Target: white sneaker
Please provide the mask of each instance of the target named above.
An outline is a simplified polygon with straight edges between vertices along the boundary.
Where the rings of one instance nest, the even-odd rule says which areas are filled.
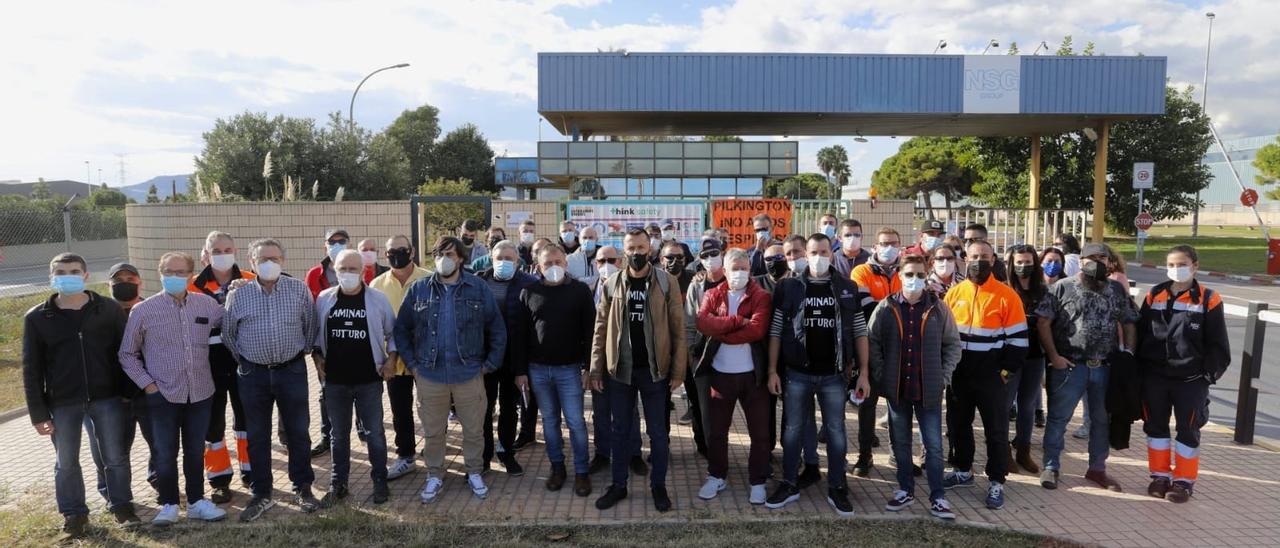
[[[765,503],[767,498],[766,485],[764,484],[757,485],[752,485],[750,490],[749,503],[753,505],[761,505]]]
[[[388,469],[387,477],[388,481],[397,479],[406,475],[414,471],[417,466],[413,458],[397,458]]]
[[[188,506],[187,517],[190,520],[198,520],[210,522],[220,521],[226,518],[227,514],[225,510],[219,508],[210,501],[206,499],[202,499]]]
[[[468,474],[468,483],[476,497],[482,499],[486,498],[489,490],[480,474]]]
[[[706,500],[710,500],[715,498],[719,492],[725,490],[727,486],[725,480],[717,478],[713,476],[708,476],[706,481],[699,491],[698,496],[701,499]]]
[[[153,525],[162,527],[166,527],[174,524],[178,520],[179,514],[179,507],[175,504],[164,504],[161,508],[153,520]]]
[[[427,479],[420,495],[421,502],[425,504],[433,502],[442,491],[443,483],[441,479],[433,476]]]

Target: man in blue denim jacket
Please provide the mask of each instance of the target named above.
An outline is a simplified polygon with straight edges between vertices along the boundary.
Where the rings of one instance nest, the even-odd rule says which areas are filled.
[[[420,279],[411,286],[398,314],[394,330],[395,343],[405,363],[415,376],[425,437],[425,460],[429,475],[420,496],[423,503],[435,502],[442,490],[447,428],[451,399],[463,432],[463,454],[470,488],[477,497],[484,499],[489,491],[482,478],[484,441],[483,423],[487,404],[483,375],[502,367],[507,333],[494,296],[484,281],[464,271],[460,266],[466,258],[466,246],[456,237],[444,237],[438,240],[433,250],[435,269],[431,277]]]

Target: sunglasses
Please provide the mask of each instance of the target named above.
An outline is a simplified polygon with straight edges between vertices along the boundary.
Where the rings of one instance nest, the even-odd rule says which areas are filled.
[[[902,277],[907,278],[926,279],[927,275],[923,272],[902,272]]]
[[[776,262],[785,260],[785,255],[774,255],[763,258],[765,262]]]
[[[334,244],[348,245],[349,240],[343,239],[332,239],[334,240],[329,240],[327,243],[331,245]]]
[[[700,254],[700,258],[704,259],[717,257],[721,255],[721,251],[707,251]]]
[[[670,263],[683,262],[683,255],[667,255],[662,258]]]
[[[611,258],[599,258],[595,261],[599,264],[617,264],[618,260],[619,259],[610,257]]]

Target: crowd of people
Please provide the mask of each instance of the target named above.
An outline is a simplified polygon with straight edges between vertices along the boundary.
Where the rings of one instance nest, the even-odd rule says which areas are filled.
[[[1135,303],[1123,281],[1123,263],[1108,246],[1061,235],[1052,248],[1012,245],[1000,256],[980,224],[949,236],[941,221],[924,221],[910,243],[892,228],[881,228],[865,243],[862,223],[827,214],[812,234],[773,238],[774,220],[763,214],[752,219],[756,242],[746,249],[728,248],[724,229],[708,230],[694,247],[678,240],[672,221],[628,229],[619,247],[603,245],[595,229],[563,222],[555,239],[538,238],[530,220],[508,241],[504,229],[468,221],[428,249],[431,270],[416,265],[413,244],[404,236],[357,243],[341,228],[325,233],[322,260],[299,278],[287,275],[286,248],[274,238],[254,241],[243,258],[231,233],[211,231],[198,255],[166,252],[156,265],[162,289],[146,298],[139,269],[126,263],[110,268],[110,297],[86,290],[89,273],[84,258],[65,252],[50,261],[51,296],[24,316],[23,369],[27,404],[34,429],[54,441],[56,502],[68,537],[83,536],[89,515],[79,461],[82,431],[88,434],[102,496],[119,524],[136,525],[130,454],[139,429],[150,453],[146,476],[157,497],[156,526],[179,520],[179,452],[188,520],[224,520],[237,468],[250,497],[238,519],[253,522],[273,507],[272,435],[287,452],[287,476],[303,513],[339,504],[349,495],[352,431],[367,448],[374,504],[389,501],[388,482],[416,473],[419,456],[425,465],[421,503],[446,497],[446,436],[451,420],[460,425],[466,488],[481,499],[489,495],[485,477],[494,460],[512,477],[524,474],[517,452],[533,446],[539,413],[550,471],[544,488],[559,492],[571,478],[575,496],[591,496],[594,474],[609,471],[595,507],[604,511],[628,497],[630,476],[647,476],[652,504],[661,513],[673,508],[667,482],[675,394],[684,394],[696,449],[705,458],[707,477],[697,497],[746,496],[751,505],[785,508],[822,479],[819,445],[825,446],[826,500],[838,515],[853,515],[847,471],[864,478],[875,465],[877,409],[884,403],[897,485],[884,507],[896,513],[915,504],[917,475],[927,480],[927,511],[945,520],[956,517],[946,493],[976,485],[974,419],[982,420],[986,508],[1002,509],[1010,472],[1037,474],[1045,490],[1059,486],[1064,435],[1079,402],[1085,401],[1089,482],[1110,490],[1122,489],[1106,468],[1109,449],[1128,447],[1132,422],[1144,420],[1152,496],[1186,503],[1198,476],[1200,430],[1207,418],[1207,393],[1230,363],[1222,299],[1196,279],[1198,253],[1184,244],[1167,251],[1165,280]],[[742,409],[750,444],[746,463],[730,461],[728,437],[737,407]],[[308,366],[320,383],[320,437],[313,447]],[[332,461],[326,492],[317,500],[312,459],[329,453]],[[849,467],[846,404],[857,408],[857,459]],[[1042,459],[1032,457],[1032,425],[1044,427]],[[728,469],[745,464],[749,486],[732,486]],[[228,404],[233,418],[235,469],[226,430]],[[562,424],[567,427],[573,462],[567,464]],[[393,432],[385,432],[384,389]],[[641,416],[650,451],[642,453]]]

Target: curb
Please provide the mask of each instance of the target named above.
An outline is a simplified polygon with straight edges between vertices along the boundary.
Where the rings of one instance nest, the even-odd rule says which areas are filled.
[[[11,409],[0,413],[0,425],[16,418],[27,414],[27,410],[25,406]]]
[[[1215,271],[1203,271],[1202,274],[1214,277],[1223,278],[1252,283],[1258,285],[1269,285],[1280,286],[1280,278],[1271,276],[1255,275],[1241,275]],[[1164,271],[1165,267],[1149,263],[1127,262],[1127,266],[1134,267],[1150,268]]]

